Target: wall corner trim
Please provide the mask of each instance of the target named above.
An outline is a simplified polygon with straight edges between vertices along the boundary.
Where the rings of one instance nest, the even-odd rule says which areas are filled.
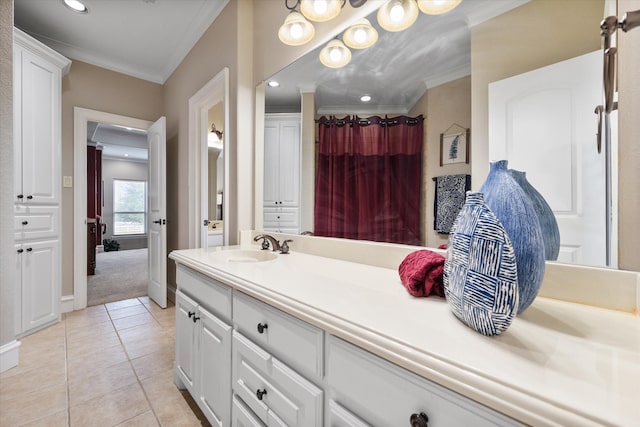
[[[70,312],[74,310],[74,295],[63,295],[61,298],[61,313],[65,313]]]
[[[0,346],[0,373],[4,372],[18,365],[19,355],[19,348],[21,344],[18,340],[14,340]]]

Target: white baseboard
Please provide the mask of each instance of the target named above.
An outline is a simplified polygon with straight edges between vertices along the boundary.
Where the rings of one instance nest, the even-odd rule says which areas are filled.
[[[74,295],[66,295],[61,297],[61,312],[64,313],[70,312],[74,310]]]
[[[21,344],[18,340],[14,340],[0,347],[0,373],[5,371],[18,365],[19,355],[19,348]]]

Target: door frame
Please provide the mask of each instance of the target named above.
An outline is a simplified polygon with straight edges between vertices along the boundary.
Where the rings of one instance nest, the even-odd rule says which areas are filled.
[[[87,188],[87,143],[87,125],[89,121],[147,130],[154,122],[105,112],[78,107],[74,107],[74,175],[75,179],[74,188],[74,218],[73,235],[74,243],[73,256],[74,310],[86,309],[87,303],[87,278],[86,265],[87,261],[86,236]]]
[[[222,130],[224,131],[224,160],[223,245],[228,244],[229,240],[229,156],[230,158],[228,145],[233,133],[229,126],[229,67],[224,67],[189,99],[189,154],[188,165],[199,165],[189,169],[189,188],[193,190],[188,192],[188,240],[189,248],[198,248],[203,246],[203,227],[201,223],[205,209],[209,209],[205,202],[208,196],[206,183],[208,175],[207,136],[209,130],[208,119],[208,111],[219,102],[224,102],[224,122]]]

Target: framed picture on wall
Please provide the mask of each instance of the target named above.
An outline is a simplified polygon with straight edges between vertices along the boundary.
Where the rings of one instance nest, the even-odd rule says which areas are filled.
[[[456,132],[444,133],[440,134],[440,166],[457,163],[469,163],[469,129],[459,128],[463,129]]]

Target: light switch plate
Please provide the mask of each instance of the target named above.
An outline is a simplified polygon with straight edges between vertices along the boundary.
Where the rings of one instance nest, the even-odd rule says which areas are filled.
[[[68,188],[72,187],[72,176],[64,176],[63,179],[63,187],[67,187]]]

